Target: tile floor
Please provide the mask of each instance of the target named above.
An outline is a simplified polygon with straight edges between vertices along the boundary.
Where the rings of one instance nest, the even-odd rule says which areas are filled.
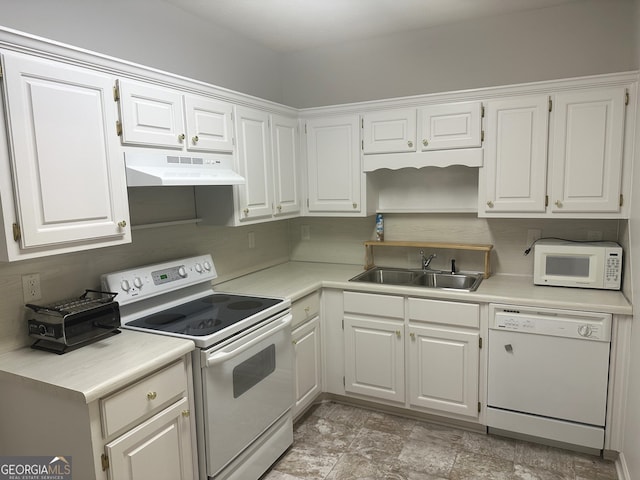
[[[596,457],[498,436],[479,434],[331,402],[314,407],[313,411],[294,427],[294,445],[261,480],[269,480],[445,480],[478,479],[519,480],[617,480],[614,463]]]

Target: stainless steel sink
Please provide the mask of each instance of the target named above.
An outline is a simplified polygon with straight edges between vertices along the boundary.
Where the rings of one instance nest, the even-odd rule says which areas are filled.
[[[457,273],[453,274],[449,272],[426,270],[417,270],[379,267],[375,267],[360,274],[350,279],[350,281],[383,284],[413,286],[432,288],[451,289],[465,291],[475,291],[480,284],[483,278],[483,274]]]
[[[404,285],[409,285],[420,276],[424,273],[420,270],[418,270],[383,268],[376,267],[366,271],[349,280],[354,281],[383,284]]]
[[[432,288],[442,288],[469,291],[475,291],[480,284],[483,278],[483,274],[471,274],[459,273],[453,274],[445,272],[426,272],[425,274],[415,279],[412,283],[416,285]]]

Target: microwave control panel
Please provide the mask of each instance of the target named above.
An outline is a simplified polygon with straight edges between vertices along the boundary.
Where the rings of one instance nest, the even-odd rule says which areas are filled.
[[[622,256],[619,249],[607,249],[605,256],[604,277],[605,288],[620,289],[622,268]]]

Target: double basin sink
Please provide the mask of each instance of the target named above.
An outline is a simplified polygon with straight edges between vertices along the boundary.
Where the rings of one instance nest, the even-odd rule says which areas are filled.
[[[461,291],[471,292],[476,290],[480,284],[483,278],[483,273],[452,273],[444,271],[430,270],[389,268],[383,267],[375,267],[350,279],[349,281],[382,284],[409,286],[417,286],[429,288],[451,289]]]

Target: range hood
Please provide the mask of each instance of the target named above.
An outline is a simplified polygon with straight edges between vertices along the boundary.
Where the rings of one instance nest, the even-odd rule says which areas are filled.
[[[125,156],[127,187],[156,186],[190,186],[213,185],[238,185],[246,183],[245,179],[232,169],[233,159],[230,155],[218,154],[195,154],[178,152],[154,151],[135,149],[126,149]]]

